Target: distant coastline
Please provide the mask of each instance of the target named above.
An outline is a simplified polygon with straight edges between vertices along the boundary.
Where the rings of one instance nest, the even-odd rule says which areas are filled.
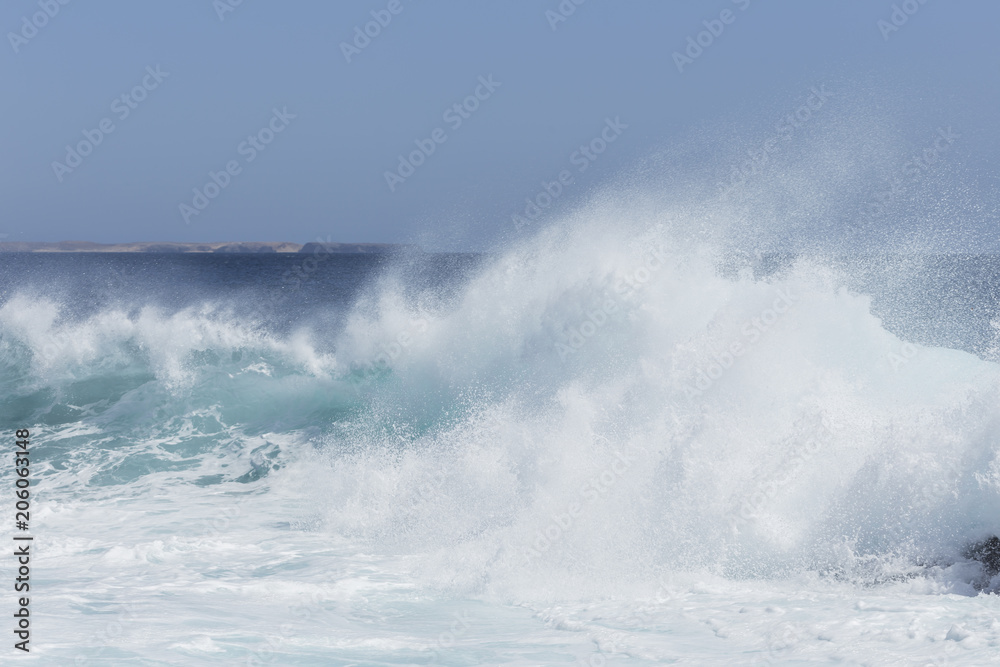
[[[400,244],[313,242],[303,244],[284,242],[222,242],[200,243],[144,242],[108,244],[80,241],[65,241],[63,242],[0,242],[0,252],[59,253],[76,253],[87,252],[110,253],[311,253],[348,253],[353,254],[393,252],[405,249],[416,249],[415,246]]]

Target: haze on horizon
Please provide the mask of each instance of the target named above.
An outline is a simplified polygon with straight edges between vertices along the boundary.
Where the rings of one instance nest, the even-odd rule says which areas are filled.
[[[889,183],[947,131],[960,137],[918,183],[927,209],[948,205],[931,224],[921,208],[901,212],[887,223],[915,233],[950,216],[963,226],[956,244],[997,251],[996,211],[1000,51],[994,46],[1000,6],[984,0],[952,3],[938,1],[806,3],[721,0],[712,3],[610,2],[573,0],[515,3],[390,1],[269,3],[197,0],[157,3],[14,0],[0,8],[3,33],[2,163],[0,241],[188,242],[248,241],[417,243],[429,249],[474,250],[523,235],[585,204],[598,192],[634,186],[665,200],[696,186],[708,192],[781,133],[782,119],[818,99],[813,91],[827,86],[830,96],[775,159],[796,158],[769,178],[790,183],[822,162],[831,171],[872,163]],[[812,233],[834,236],[858,210],[849,206],[834,216],[827,201],[822,215],[835,221]],[[515,221],[546,200],[551,203],[522,229]]]

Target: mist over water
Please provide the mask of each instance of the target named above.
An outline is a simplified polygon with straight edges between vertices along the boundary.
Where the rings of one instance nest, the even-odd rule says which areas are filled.
[[[987,255],[927,254],[904,237],[863,253],[834,234],[829,242],[795,231],[803,217],[829,221],[851,207],[831,203],[863,177],[833,166],[827,153],[819,185],[788,199],[786,185],[748,182],[723,197],[654,191],[646,175],[602,192],[578,210],[482,256],[328,257],[294,289],[283,278],[300,258],[66,256],[5,258],[0,316],[0,382],[6,428],[32,425],[55,554],[50,576],[96,582],[69,570],[87,551],[105,585],[129,587],[141,571],[150,583],[137,599],[152,610],[184,558],[203,564],[229,595],[263,590],[287,603],[291,582],[323,600],[311,606],[331,615],[311,632],[335,626],[356,659],[373,648],[360,641],[365,615],[392,616],[393,605],[430,604],[440,614],[456,599],[489,606],[480,618],[526,608],[550,629],[581,633],[599,646],[614,644],[588,615],[603,614],[620,633],[667,626],[678,599],[743,590],[760,601],[804,588],[839,604],[874,590],[971,596],[998,588],[997,575],[967,557],[968,545],[1000,532],[1000,367],[997,362],[997,260]],[[175,645],[197,659],[244,642],[209,628],[203,641]],[[75,535],[69,526],[87,519],[108,526],[106,535]],[[631,658],[659,661],[670,651],[638,648],[634,637]],[[268,613],[251,601],[242,622],[257,628]],[[423,652],[444,648],[398,637],[398,650]],[[127,524],[96,516],[115,507],[130,514]],[[211,619],[214,600],[189,602]],[[212,513],[233,506],[222,529]],[[747,201],[767,204],[750,218]]]

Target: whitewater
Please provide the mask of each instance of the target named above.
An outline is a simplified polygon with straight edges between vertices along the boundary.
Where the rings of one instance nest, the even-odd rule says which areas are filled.
[[[688,212],[615,201],[601,201],[485,255],[322,256],[302,271],[302,258],[111,258],[92,255],[5,259],[0,316],[0,418],[5,432],[31,428],[34,452],[33,650],[25,664],[466,665],[993,664],[1000,653],[1000,576],[968,550],[1000,530],[1000,366],[989,279],[998,266],[986,257],[914,255],[750,254],[699,231]],[[13,526],[13,503],[1,503],[0,521]],[[12,489],[12,469],[4,467],[0,484]]]

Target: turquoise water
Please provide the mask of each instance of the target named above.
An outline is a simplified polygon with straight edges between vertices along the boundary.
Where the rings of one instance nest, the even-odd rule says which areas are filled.
[[[871,664],[899,658],[917,664],[986,664],[1000,647],[995,575],[962,554],[969,543],[1000,531],[1000,461],[997,457],[1000,383],[995,344],[995,260],[985,257],[734,260],[707,245],[684,241],[665,225],[553,229],[496,256],[329,256],[306,272],[298,256],[5,255],[0,275],[0,427],[32,429],[35,542],[32,661],[42,664],[509,665],[562,664]],[[11,526],[13,503],[3,503],[0,515]]]

